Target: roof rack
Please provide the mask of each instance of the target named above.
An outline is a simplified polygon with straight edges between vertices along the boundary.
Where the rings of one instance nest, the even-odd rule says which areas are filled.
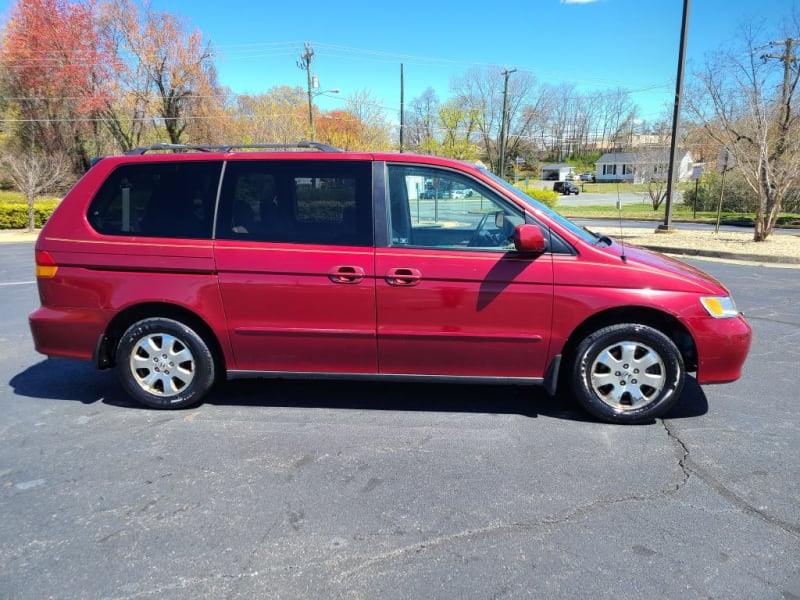
[[[295,144],[244,144],[222,145],[192,145],[161,143],[155,144],[148,147],[141,147],[133,149],[125,153],[128,155],[142,155],[148,152],[161,151],[186,152],[215,152],[228,153],[239,150],[279,150],[312,149],[324,152],[343,152],[341,149],[330,145],[311,141],[301,141]]]

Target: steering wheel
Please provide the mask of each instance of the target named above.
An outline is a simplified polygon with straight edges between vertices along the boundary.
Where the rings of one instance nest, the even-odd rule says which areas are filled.
[[[473,233],[468,245],[471,247],[501,247],[505,245],[513,230],[513,224],[501,210],[484,214]],[[497,226],[497,220],[501,220],[501,226]],[[491,216],[493,220],[490,225],[489,219]]]

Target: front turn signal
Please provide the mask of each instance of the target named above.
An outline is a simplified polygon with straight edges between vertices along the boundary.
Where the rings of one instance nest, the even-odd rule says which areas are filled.
[[[703,306],[710,316],[717,318],[729,318],[738,316],[738,311],[735,306],[733,299],[729,296],[724,297],[701,297],[700,300]]]

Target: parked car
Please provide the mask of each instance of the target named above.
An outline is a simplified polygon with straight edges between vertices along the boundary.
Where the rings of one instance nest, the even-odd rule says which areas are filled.
[[[574,184],[567,181],[563,182],[559,181],[559,182],[554,183],[553,191],[559,193],[563,195],[568,195],[573,194],[578,195],[580,192],[579,188]]]
[[[69,191],[39,235],[34,254],[41,307],[29,316],[35,348],[44,355],[92,361],[100,370],[115,367],[122,387],[138,402],[153,408],[182,408],[200,402],[216,382],[245,377],[294,377],[531,384],[543,385],[551,395],[563,387],[592,415],[617,423],[637,423],[663,415],[679,398],[688,371],[703,385],[737,380],[750,345],[751,329],[723,284],[684,263],[598,235],[576,225],[480,167],[426,155],[344,153],[320,144],[304,143],[298,148],[158,146],[100,159]],[[419,204],[413,192],[427,179],[439,181],[439,189],[472,189],[482,203]]]
[[[585,172],[580,174],[580,180],[584,182],[592,182],[592,183],[596,182],[596,176],[594,173],[590,172]]]

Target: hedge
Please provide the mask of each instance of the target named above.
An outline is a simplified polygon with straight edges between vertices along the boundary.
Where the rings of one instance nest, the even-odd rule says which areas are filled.
[[[26,203],[8,202],[0,203],[0,229],[27,229],[28,225],[28,207]],[[40,229],[52,214],[58,204],[57,200],[40,200],[35,203],[34,208],[34,218],[36,227]]]
[[[551,208],[555,208],[560,196],[559,194],[551,190],[532,188],[521,188],[523,192],[528,195]]]

